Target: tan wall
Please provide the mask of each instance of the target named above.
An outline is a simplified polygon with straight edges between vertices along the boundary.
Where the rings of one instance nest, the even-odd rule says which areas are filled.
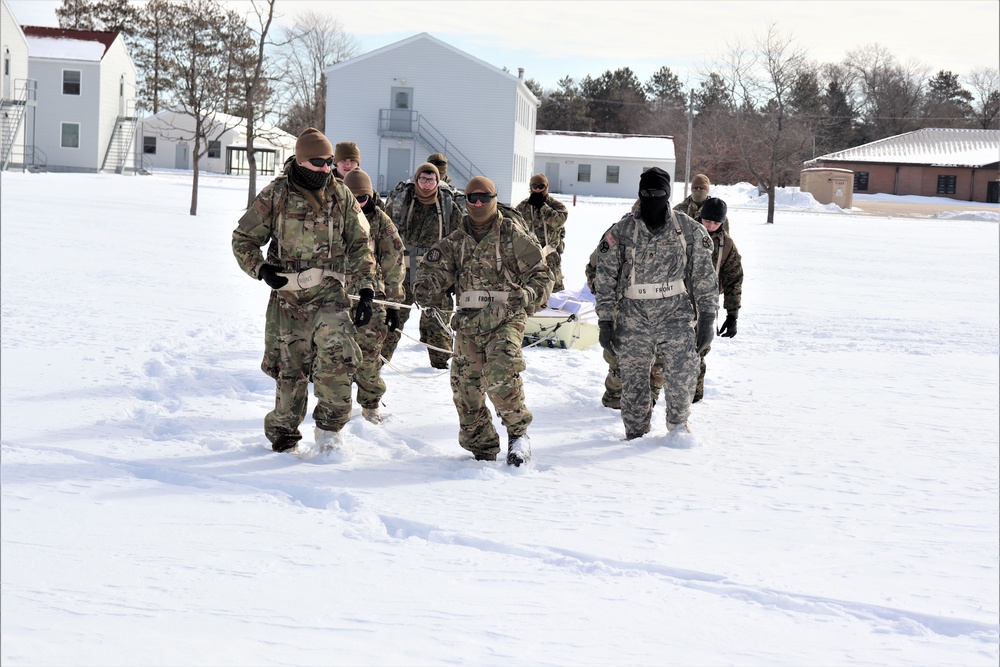
[[[854,172],[868,172],[868,190],[855,190],[854,194],[875,194],[880,193],[901,195],[912,195],[946,197],[964,201],[987,202],[987,186],[990,181],[1000,179],[1000,168],[992,168],[973,170],[971,168],[926,166],[899,165],[897,182],[897,165],[842,162],[826,162],[820,161],[811,166],[815,168],[831,168],[848,169]],[[937,194],[937,178],[942,175],[956,175],[956,186],[954,194]],[[973,177],[975,182],[973,192]]]

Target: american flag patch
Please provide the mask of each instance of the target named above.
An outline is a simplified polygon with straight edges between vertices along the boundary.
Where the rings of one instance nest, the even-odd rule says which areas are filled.
[[[267,206],[263,200],[258,198],[254,201],[253,206],[255,210],[259,215],[263,216],[267,214],[268,210]]]
[[[617,243],[617,239],[615,236],[613,231],[609,231],[604,238],[604,241],[607,245],[609,249],[614,248]]]

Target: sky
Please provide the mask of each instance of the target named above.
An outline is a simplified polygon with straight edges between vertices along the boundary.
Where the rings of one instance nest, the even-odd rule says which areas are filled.
[[[997,67],[1000,62],[1000,4],[992,0],[954,0],[945,4],[935,0],[856,0],[799,2],[790,0],[742,1],[688,1],[620,0],[613,2],[554,0],[425,0],[372,0],[361,2],[318,0],[279,0],[278,11],[287,22],[305,11],[333,13],[359,41],[364,53],[425,31],[482,60],[516,74],[520,66],[546,89],[554,89],[564,75],[578,80],[629,66],[643,83],[666,64],[689,87],[694,87],[704,74],[738,42],[749,44],[764,35],[770,23],[795,40],[818,63],[843,61],[849,51],[877,42],[904,63],[912,58],[929,67],[932,74],[944,69],[965,76],[975,67]],[[8,0],[20,23],[56,26],[55,10],[61,3],[57,0]],[[247,0],[225,0],[236,9],[249,7]]]
[[[159,172],[149,176],[7,172],[1,173],[0,332],[0,662],[6,667],[45,665],[679,665],[996,666],[1000,658],[1000,330],[1000,210],[995,206],[922,218],[876,217],[818,204],[793,189],[779,189],[776,224],[765,224],[766,203],[749,184],[714,187],[725,201],[746,274],[737,337],[716,340],[709,355],[705,400],[692,408],[693,443],[668,438],[661,401],[647,437],[625,443],[620,414],[600,405],[606,368],[600,349],[526,349],[524,378],[534,458],[526,467],[475,461],[460,448],[448,377],[428,367],[424,349],[404,338],[385,377],[384,424],[368,424],[356,406],[343,453],[303,459],[270,451],[261,424],[274,399],[274,382],[260,371],[267,287],[240,271],[230,249],[231,234],[245,206],[246,180],[202,173],[197,217],[188,215],[191,173]],[[565,266],[569,288],[583,290],[583,266],[601,235],[633,202],[581,197],[569,212]],[[894,198],[938,207],[953,200]],[[306,446],[314,441],[310,416],[302,427]]]

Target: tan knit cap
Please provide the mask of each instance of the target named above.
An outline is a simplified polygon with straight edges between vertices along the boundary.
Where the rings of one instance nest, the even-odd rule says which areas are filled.
[[[465,190],[466,194],[477,191],[485,191],[492,194],[496,194],[496,187],[493,181],[484,176],[476,176],[469,180]]]
[[[440,180],[440,173],[437,167],[429,162],[425,162],[418,166],[414,174],[413,179],[415,181],[417,181],[422,173],[431,172]]]
[[[312,158],[328,156],[333,154],[333,148],[330,142],[321,131],[315,128],[309,127],[300,134],[296,141],[295,156],[297,162],[304,162]]]
[[[356,143],[352,141],[346,141],[337,143],[334,155],[334,163],[349,159],[361,163],[360,152]]]
[[[351,191],[355,196],[362,195],[367,195],[372,196],[373,190],[370,178],[367,173],[358,168],[356,168],[346,174],[344,178],[344,183]]]
[[[692,180],[691,184],[692,188],[697,186],[706,188],[706,192],[711,186],[709,179],[706,175],[702,174],[697,174]]]

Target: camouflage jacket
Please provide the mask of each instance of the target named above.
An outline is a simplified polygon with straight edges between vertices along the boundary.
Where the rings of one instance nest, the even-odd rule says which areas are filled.
[[[668,217],[666,224],[654,234],[650,232],[638,214],[630,213],[615,224],[602,240],[598,250],[595,284],[596,309],[599,319],[613,321],[622,311],[656,322],[680,315],[695,317],[697,312],[710,312],[714,317],[718,307],[718,281],[712,262],[712,240],[703,226],[681,212]],[[676,294],[652,299],[627,297],[626,291],[633,285],[657,291],[671,285]]]
[[[297,272],[312,268],[323,268],[344,275],[348,285],[333,277],[325,277],[320,284],[302,290],[280,290],[279,296],[292,305],[304,306],[323,305],[332,302],[343,308],[349,307],[348,292],[365,288],[374,289],[375,265],[370,244],[369,225],[349,189],[332,177],[323,189],[314,194],[304,194],[289,181],[287,172],[276,178],[260,192],[240,220],[232,235],[232,249],[241,269],[256,280],[263,263],[275,264],[284,272]],[[268,244],[266,261],[260,249]]]
[[[529,314],[546,305],[552,288],[548,267],[544,260],[541,247],[513,219],[498,212],[495,225],[482,240],[477,242],[471,233],[467,215],[460,226],[429,249],[418,269],[413,293],[418,304],[436,304],[449,290],[455,290],[457,310],[453,323],[454,329],[472,333],[488,333],[512,317]],[[462,308],[463,296],[486,291],[507,293],[506,299],[496,299],[484,308]]]
[[[694,219],[697,221],[699,218],[702,205],[694,201],[691,194],[673,208],[675,209],[673,210],[681,212]],[[728,215],[723,222],[723,229],[728,234],[730,229],[729,224]]]
[[[389,217],[381,208],[374,206],[371,213],[365,213],[370,226],[370,243],[373,251],[375,263],[375,297],[400,303],[404,299],[403,283],[405,272],[403,262],[403,243],[394,224]]]
[[[537,208],[529,204],[530,198],[526,198],[515,207],[540,245],[550,248],[561,254],[565,248],[565,225],[568,215],[567,207],[561,202],[548,195],[542,206]]]
[[[713,242],[713,252],[712,259],[718,275],[720,293],[724,295],[723,306],[729,315],[737,316],[741,303],[743,276],[742,259],[732,239],[721,226],[714,232],[710,232],[709,235]]]
[[[459,226],[464,212],[463,207],[457,200],[453,189],[439,186],[438,195],[435,206],[421,204],[413,194],[415,186],[411,180],[400,184],[389,195],[385,210],[395,225],[406,247],[408,253],[421,257],[430,246],[442,239]]]

